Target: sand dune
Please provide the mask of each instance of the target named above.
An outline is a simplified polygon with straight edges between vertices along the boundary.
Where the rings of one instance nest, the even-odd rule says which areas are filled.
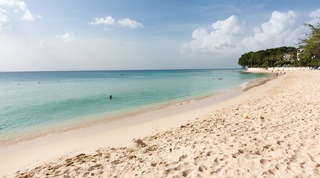
[[[97,150],[93,153],[84,153],[71,157],[62,157],[32,169],[19,171],[14,176],[21,177],[43,177],[47,176],[70,177],[166,177],[320,177],[320,73],[316,71],[291,71],[286,74],[261,86],[251,89],[241,96],[237,100],[226,107],[215,110],[188,123],[141,138],[137,138],[127,145],[122,147],[102,148]],[[247,120],[244,115],[248,115]]]

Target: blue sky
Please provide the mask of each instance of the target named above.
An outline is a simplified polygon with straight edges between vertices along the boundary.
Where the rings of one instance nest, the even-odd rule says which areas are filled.
[[[0,71],[61,70],[111,70],[134,69],[170,69],[193,68],[230,68],[239,67],[236,62],[242,53],[250,51],[281,46],[296,46],[297,41],[309,30],[304,27],[302,23],[318,23],[320,15],[320,1],[316,0],[289,0],[270,0],[266,1],[258,0],[227,1],[209,0],[119,0],[115,1],[105,0],[96,1],[78,0],[27,0],[0,0]]]

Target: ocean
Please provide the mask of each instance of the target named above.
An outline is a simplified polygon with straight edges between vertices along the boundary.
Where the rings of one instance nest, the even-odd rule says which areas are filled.
[[[53,127],[70,128],[78,124],[88,123],[92,123],[99,119],[107,121],[118,116],[124,115],[161,107],[180,102],[199,98],[212,95],[232,88],[244,86],[246,82],[265,76],[264,74],[245,73],[238,70],[221,70],[208,69],[204,70],[145,70],[111,71],[81,71],[47,72],[0,72],[0,144],[7,144],[20,141],[24,139],[26,135],[34,133],[45,133]]]

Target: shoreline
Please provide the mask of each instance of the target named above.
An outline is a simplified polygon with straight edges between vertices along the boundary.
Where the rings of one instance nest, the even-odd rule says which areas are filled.
[[[255,73],[269,73],[290,71],[310,71],[310,68],[308,67],[275,67],[261,68],[251,67],[253,68],[248,68],[244,71],[246,72]]]
[[[266,82],[252,82],[251,86],[248,85],[248,89],[236,94],[236,96],[230,96],[220,95],[220,97],[209,97],[198,101],[192,102],[189,101],[182,105],[178,104],[161,109],[133,116],[128,119],[122,119],[116,122],[112,122],[98,126],[88,127],[51,135],[6,146],[0,148],[0,161],[8,159],[12,160],[12,163],[5,166],[3,174],[9,174],[9,175],[22,168],[31,168],[37,165],[40,165],[48,161],[57,159],[67,155],[70,156],[83,152],[88,153],[93,152],[97,149],[103,147],[118,146],[128,144],[133,138],[138,138],[179,126],[203,116],[212,111],[234,103],[233,99],[237,97],[237,101],[247,95],[248,90],[253,90],[258,86],[263,86],[263,84],[273,80],[268,79]],[[123,138],[113,138],[127,132],[131,133]],[[38,153],[43,149],[51,151],[35,156],[34,153]],[[106,140],[102,143],[97,140],[97,138],[105,138]],[[61,145],[65,147],[61,150],[51,149],[53,148],[60,148]],[[136,129],[140,132],[131,132]],[[17,158],[18,154],[19,160],[12,159],[13,158]],[[169,122],[171,126],[167,126]],[[27,153],[28,156],[23,156]],[[181,120],[176,118],[183,118]]]
[[[249,81],[243,91],[245,92],[251,89],[252,88],[257,87],[261,85],[266,84],[268,82],[277,78],[276,76],[272,75],[272,73],[267,73],[269,74],[265,77],[250,81]]]
[[[273,77],[267,75],[264,77],[260,78],[249,81],[245,83],[241,84],[241,86],[235,86],[229,89],[208,94],[200,95],[196,97],[188,97],[180,99],[175,100],[167,103],[157,104],[150,106],[146,108],[141,108],[137,110],[130,111],[120,114],[112,115],[98,114],[97,116],[93,116],[85,117],[88,119],[80,119],[78,123],[70,122],[70,124],[66,123],[60,124],[46,128],[42,128],[41,130],[31,131],[24,132],[23,134],[16,135],[0,141],[0,154],[1,152],[1,147],[4,147],[29,141],[30,140],[39,139],[53,135],[60,134],[80,129],[84,129],[90,127],[94,127],[103,124],[109,124],[113,122],[117,122],[119,120],[125,120],[129,118],[138,116],[147,113],[165,109],[173,107],[177,107],[177,105],[189,104],[194,102],[205,103],[200,106],[191,107],[189,108],[195,109],[198,107],[202,107],[210,103],[215,103],[232,98],[251,88],[262,84],[268,81]],[[18,138],[22,135],[23,135],[23,138]],[[116,129],[113,127],[109,129]]]

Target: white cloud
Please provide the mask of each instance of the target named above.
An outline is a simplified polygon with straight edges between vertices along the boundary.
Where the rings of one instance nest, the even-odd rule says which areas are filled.
[[[20,8],[24,13],[23,17],[22,18],[23,20],[30,21],[34,20],[34,18],[30,11],[27,7],[26,3],[24,2],[19,2],[19,6]]]
[[[136,21],[129,18],[124,18],[119,20],[118,19],[117,23],[119,26],[134,29],[138,28],[142,28],[144,27],[142,23]],[[109,26],[116,25],[116,20],[111,16],[108,16],[104,17],[97,17],[92,21],[88,23],[91,25],[102,25]],[[105,30],[110,30],[110,28],[106,27]]]
[[[17,4],[17,0],[0,0],[0,5],[11,6],[13,6]]]
[[[114,25],[115,23],[115,19],[111,16],[108,16],[99,18],[98,17],[93,20],[94,21],[89,22],[89,24],[94,25]]]
[[[320,9],[318,9],[316,10],[311,12],[309,15],[311,18],[320,18]]]
[[[297,24],[296,22],[298,17],[294,11],[288,11],[287,13],[283,13],[276,11],[274,11],[271,16],[270,20],[267,22],[262,24],[260,27],[256,27],[253,35],[245,37],[241,42],[242,45],[246,46],[247,49],[257,50],[262,48],[275,47],[285,45],[293,45],[298,39],[297,33],[301,30]]]
[[[57,37],[64,41],[64,42],[68,42],[72,41],[75,37],[74,33],[72,32],[67,32],[62,35],[58,35],[55,37]]]
[[[218,21],[212,24],[212,28],[210,32],[208,32],[208,30],[204,28],[199,28],[195,30],[192,34],[192,36],[193,40],[190,42],[183,45],[183,48],[187,48],[191,49],[191,52],[215,52],[218,50],[225,48],[234,48],[237,43],[241,39],[241,35],[243,35],[245,28],[245,22],[237,17],[235,16],[230,16],[227,20]]]
[[[0,30],[2,28],[3,24],[9,21],[7,14],[7,12],[5,10],[1,9],[0,10]]]
[[[239,20],[238,17],[234,16],[230,16],[229,18],[223,21],[217,21],[216,23],[212,24],[212,28],[218,33],[225,34],[236,35],[242,32],[245,23],[244,22],[244,21]]]
[[[133,29],[140,28],[144,28],[143,24],[134,20],[132,20],[128,18],[125,18],[121,19],[117,22],[121,25],[119,26],[126,27]]]
[[[284,31],[289,27],[290,28],[295,24],[297,17],[296,13],[294,11],[290,11],[287,13],[283,13],[276,11],[274,11],[269,21],[270,22],[265,23],[261,25],[263,32],[267,33],[276,34],[280,34]]]
[[[24,1],[16,0],[0,0],[0,6],[12,9],[15,13],[18,13],[22,12],[22,16],[21,19],[26,21],[30,21],[34,20],[34,17],[30,10],[28,9],[27,5]]]
[[[248,51],[269,48],[285,45],[294,45],[305,31],[305,29],[302,24],[297,24],[298,15],[294,11],[282,12],[274,11],[268,21],[256,27],[247,27],[244,21],[235,16],[231,16],[224,20],[218,21],[212,24],[212,29],[208,30],[204,28],[197,28],[192,34],[192,40],[184,44],[181,48],[182,53],[188,55],[193,54],[206,53],[223,54],[226,56],[236,53],[240,54]]]
[[[312,19],[309,23],[313,25],[318,25],[316,24],[320,23],[320,8],[316,10],[311,12],[309,15],[310,19],[311,17]]]

